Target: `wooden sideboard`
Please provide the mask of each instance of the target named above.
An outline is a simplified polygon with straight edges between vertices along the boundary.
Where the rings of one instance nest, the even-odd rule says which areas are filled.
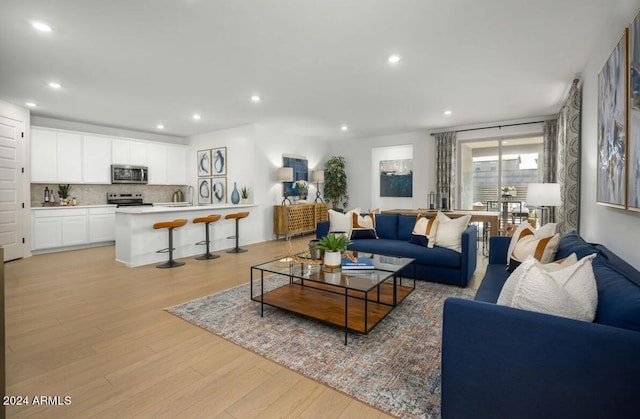
[[[281,236],[287,237],[291,235],[315,231],[317,222],[328,220],[328,203],[309,203],[307,204],[279,205],[274,205],[274,233],[276,237]]]

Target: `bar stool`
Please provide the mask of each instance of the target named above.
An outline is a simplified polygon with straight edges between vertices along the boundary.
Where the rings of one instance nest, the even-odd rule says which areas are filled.
[[[173,259],[173,229],[181,227],[187,224],[187,219],[177,219],[172,221],[159,222],[154,224],[153,227],[155,229],[167,228],[169,235],[169,247],[164,249],[159,250],[155,253],[169,253],[169,260],[166,262],[155,266],[158,268],[171,268],[181,266],[185,264],[184,262],[178,262]]]
[[[221,256],[214,254],[210,253],[210,237],[209,224],[218,221],[221,217],[221,215],[217,214],[203,217],[194,218],[193,223],[205,223],[205,240],[199,242],[195,245],[206,245],[206,253],[202,255],[195,258],[197,260],[206,260],[218,258]]]
[[[225,215],[225,219],[235,219],[236,227],[236,234],[233,236],[229,236],[228,239],[235,238],[235,248],[226,251],[228,253],[238,253],[247,252],[247,250],[240,248],[238,244],[239,238],[239,220],[242,218],[246,218],[249,214],[249,212],[240,212],[238,213],[233,213]]]

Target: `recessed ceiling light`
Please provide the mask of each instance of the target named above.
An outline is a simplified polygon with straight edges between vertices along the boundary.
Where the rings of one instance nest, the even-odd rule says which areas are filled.
[[[343,131],[347,131],[348,130],[348,126],[347,125],[343,125],[339,128]]]
[[[50,26],[42,22],[32,22],[32,26],[37,30],[43,32],[51,32],[52,30]]]
[[[33,108],[37,106],[36,103],[32,102],[26,102],[25,105],[29,107]]]
[[[164,129],[164,125],[162,124],[158,124],[157,127],[157,129],[161,130]]]
[[[444,113],[444,115],[449,116],[453,113],[452,112],[451,110],[445,110]]]
[[[194,120],[200,120],[201,118],[200,114],[196,114],[198,113],[194,114],[192,115],[194,116],[192,116]]]
[[[48,83],[49,87],[50,87],[54,89],[60,89],[61,87],[61,85],[59,83],[55,82],[50,82]]]
[[[251,101],[254,103],[258,103],[261,102],[261,97],[258,95],[252,95],[251,97]]]
[[[401,58],[399,55],[395,54],[388,56],[388,62],[392,64],[398,63],[401,59]]]

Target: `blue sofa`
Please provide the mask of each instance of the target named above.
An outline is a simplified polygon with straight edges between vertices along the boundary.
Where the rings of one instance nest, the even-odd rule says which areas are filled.
[[[444,304],[442,348],[442,388],[441,411],[443,418],[628,418],[640,418],[640,273],[603,246],[586,242],[574,232],[562,235],[556,260],[575,252],[579,258],[596,252],[593,265],[598,291],[598,309],[593,323],[584,322],[496,305],[499,294],[509,274],[505,269],[509,237],[491,237],[488,269],[474,301],[450,298]]]
[[[379,239],[369,239],[353,240],[348,250],[396,256],[415,258],[415,263],[405,268],[398,273],[402,276],[412,278],[415,271],[415,278],[430,281],[450,284],[462,287],[466,287],[476,268],[477,260],[477,226],[471,225],[463,232],[461,242],[462,253],[449,249],[436,246],[429,248],[409,242],[416,217],[397,214],[376,214],[376,232]],[[316,237],[321,238],[329,233],[329,220],[317,223]]]

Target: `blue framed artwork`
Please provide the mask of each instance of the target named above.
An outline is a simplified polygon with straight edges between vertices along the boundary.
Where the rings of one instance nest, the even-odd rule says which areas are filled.
[[[380,197],[412,197],[413,177],[413,172],[412,167],[413,159],[399,159],[395,160],[384,160],[380,161]]]
[[[629,30],[629,84],[628,88],[629,96],[629,106],[628,110],[629,114],[628,145],[628,178],[627,209],[634,211],[640,211],[640,14],[637,14],[632,23]]]
[[[598,104],[597,173],[597,192],[596,199],[598,204],[621,208],[626,208],[626,194],[627,176],[626,172],[627,144],[627,80],[626,76],[627,64],[627,28],[598,75]]]
[[[302,180],[309,181],[308,172],[308,161],[305,157],[287,156],[283,156],[283,167],[289,167],[293,168],[293,182],[284,182],[284,186],[283,191],[289,196],[296,197],[300,195],[299,190],[293,186],[295,181]]]

